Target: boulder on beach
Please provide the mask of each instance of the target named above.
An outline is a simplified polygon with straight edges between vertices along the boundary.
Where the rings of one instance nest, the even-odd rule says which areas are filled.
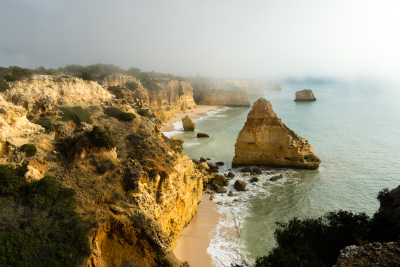
[[[197,138],[209,137],[209,135],[204,133],[198,132],[197,134]]]
[[[236,182],[235,180],[234,187],[237,191],[245,191],[246,183],[240,180],[237,180]]]
[[[194,131],[195,129],[195,124],[191,118],[187,115],[182,119],[182,123],[183,125],[184,131]]]
[[[277,175],[276,175],[270,178],[269,180],[271,181],[275,181],[280,179],[283,178],[283,174],[279,174]]]

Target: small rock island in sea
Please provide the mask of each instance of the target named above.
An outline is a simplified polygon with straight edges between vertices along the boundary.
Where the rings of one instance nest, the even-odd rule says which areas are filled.
[[[308,89],[304,89],[304,90],[296,92],[296,96],[294,101],[316,101],[316,99],[312,91],[313,90]]]
[[[265,165],[273,167],[303,168],[306,169],[317,169],[321,162],[320,158],[315,155],[313,149],[306,139],[300,137],[287,127],[277,116],[273,110],[270,102],[262,97],[253,104],[252,109],[247,116],[247,120],[243,128],[238,135],[235,147],[235,154],[232,164],[233,167],[251,165]]]
[[[270,82],[266,84],[266,88],[264,89],[269,90],[282,90],[282,86],[279,84],[274,82]]]
[[[183,125],[184,131],[194,131],[195,129],[195,124],[191,118],[187,115],[182,119],[182,123]]]

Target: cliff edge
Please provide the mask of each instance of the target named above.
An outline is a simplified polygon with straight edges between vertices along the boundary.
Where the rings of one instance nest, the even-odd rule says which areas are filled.
[[[235,155],[232,162],[232,166],[261,165],[265,165],[277,167],[299,168],[310,169],[317,169],[321,161],[314,153],[313,149],[306,139],[300,137],[287,127],[277,116],[273,110],[271,104],[265,98],[261,98],[254,103],[252,109],[247,116],[247,120],[243,128],[238,135],[235,147]]]

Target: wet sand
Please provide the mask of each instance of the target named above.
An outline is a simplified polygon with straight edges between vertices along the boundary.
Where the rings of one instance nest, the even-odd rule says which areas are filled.
[[[174,253],[177,258],[182,261],[187,261],[191,267],[216,267],[217,265],[213,261],[211,257],[207,252],[210,242],[213,237],[213,230],[218,223],[219,214],[216,210],[216,204],[212,201],[209,200],[209,195],[204,193],[203,194],[202,200],[198,208],[198,211],[190,222],[188,226],[183,230],[179,240],[174,249]]]
[[[225,108],[223,106],[211,105],[197,105],[197,107],[193,109],[188,109],[184,112],[178,113],[173,116],[168,122],[164,122],[162,127],[160,128],[161,132],[167,132],[175,130],[173,123],[180,121],[187,115],[193,120],[202,117],[207,116],[207,112]]]

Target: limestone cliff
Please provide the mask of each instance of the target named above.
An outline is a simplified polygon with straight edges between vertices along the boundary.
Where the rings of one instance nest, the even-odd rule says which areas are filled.
[[[117,99],[94,82],[83,82],[79,79],[71,78],[31,77],[11,84],[12,88],[6,94],[10,100],[21,99],[13,97],[20,94],[33,102],[19,102],[31,109],[31,121],[46,121],[46,124],[54,126],[48,133],[40,126],[29,121],[26,117],[27,110],[0,97],[0,116],[1,152],[0,163],[12,166],[27,165],[29,170],[25,176],[28,181],[39,179],[45,175],[53,175],[61,186],[76,189],[75,199],[78,212],[94,224],[89,236],[92,252],[82,266],[92,267],[111,266],[183,266],[172,253],[172,248],[176,243],[182,230],[189,222],[195,213],[202,196],[203,182],[206,172],[198,169],[193,162],[183,152],[181,141],[168,139],[159,132],[160,121],[153,116],[149,118],[139,115],[137,108],[127,99]],[[60,117],[63,113],[60,108],[60,98],[64,107],[81,103],[82,108],[89,112],[93,125],[83,123],[79,125],[71,121],[60,121]],[[100,126],[115,140],[116,146],[110,149],[96,147],[87,134],[94,126]],[[107,115],[104,110],[110,106],[137,115],[132,121],[126,122]],[[165,84],[179,104],[180,97],[179,85],[182,85],[182,91],[191,89],[183,82],[171,81]],[[39,151],[31,159],[18,152],[19,145],[27,143],[35,144]],[[50,95],[55,100],[43,110],[43,95]],[[9,150],[13,143],[15,150]],[[79,92],[78,88],[87,91]]]
[[[188,109],[192,109],[196,107],[196,105],[193,99],[193,89],[188,81],[174,80],[167,80],[157,79],[153,81],[158,85],[158,90],[150,90],[145,88],[138,79],[131,76],[118,74],[116,75],[110,75],[105,77],[103,81],[100,82],[104,88],[109,88],[113,86],[121,86],[132,92],[136,96],[140,97],[144,103],[148,103],[149,107],[157,117],[162,121],[168,121],[175,114]]]
[[[66,105],[71,104],[68,102],[96,102],[110,100],[113,96],[101,87],[97,82],[91,81],[86,81],[76,77],[68,76],[36,75],[31,75],[30,77],[9,83],[10,89],[4,93],[3,97],[17,105],[23,106],[28,111],[47,111],[58,105]]]
[[[282,86],[279,84],[274,82],[270,82],[266,84],[266,88],[264,89],[269,90],[282,90]]]
[[[316,101],[316,99],[311,89],[305,89],[301,91],[297,91],[295,95],[296,96],[294,101]]]
[[[232,83],[219,82],[217,83],[210,83],[206,85],[204,89],[200,99],[199,104],[206,105],[213,105],[236,106],[250,106],[249,98],[245,91]]]
[[[27,111],[23,107],[14,105],[13,103],[7,102],[0,94],[0,157],[7,153],[8,153],[28,142],[29,139],[37,139],[37,137],[44,129],[39,125],[33,123],[29,121],[26,117]]]
[[[312,169],[317,169],[321,161],[314,153],[313,149],[306,139],[300,137],[287,127],[277,116],[274,112],[270,103],[265,98],[261,98],[254,103],[252,109],[247,116],[247,120],[243,128],[239,134],[235,146],[235,154],[232,164],[234,166],[257,165],[264,165],[280,167],[286,167]]]

